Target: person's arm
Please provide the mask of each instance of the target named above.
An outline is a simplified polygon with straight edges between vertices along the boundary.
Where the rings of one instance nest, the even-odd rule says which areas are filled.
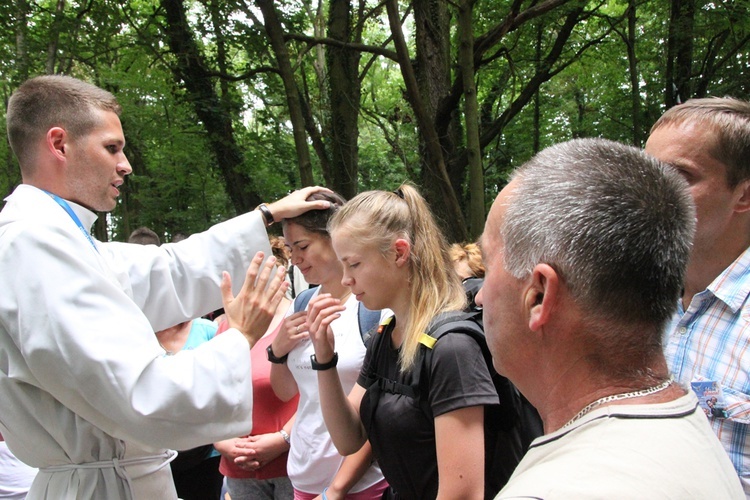
[[[242,452],[235,458],[234,463],[244,469],[251,471],[255,471],[260,469],[290,449],[290,444],[286,441],[286,437],[279,431],[275,432],[263,434],[255,436],[252,435],[236,443],[236,448]],[[284,425],[282,429],[286,435],[291,437],[292,428],[296,417],[296,412]]]
[[[434,419],[439,480],[438,499],[453,499],[458,498],[483,500],[484,493],[484,406],[473,406],[455,410],[438,416]]]
[[[300,189],[275,202],[266,205],[266,210],[263,210],[264,214],[270,212],[274,222],[279,222],[283,219],[292,218],[311,210],[328,209],[331,203],[325,200],[306,201],[309,196],[315,193],[322,192],[332,192],[328,189],[317,185]]]
[[[432,349],[431,364],[424,368],[429,374],[429,401],[434,417],[435,438],[439,481],[437,499],[465,498],[483,499],[484,494],[484,405],[499,403],[497,394],[479,344],[469,335],[455,333],[442,336]]]
[[[260,250],[267,256],[272,255],[266,227],[266,221],[260,210],[254,210],[220,223],[203,232],[194,234],[179,243],[168,243],[158,247],[153,245],[137,245],[119,242],[97,243],[97,247],[120,282],[126,284],[130,296],[149,320],[154,330],[158,331],[205,314],[222,306],[221,296],[217,291],[220,285],[223,271],[227,271],[235,280],[234,294],[239,292],[242,281],[237,277],[244,275],[254,255]],[[291,217],[310,210],[328,208],[329,202],[323,201],[308,202],[304,200],[313,193],[328,190],[320,187],[309,187],[294,192],[282,199],[268,205],[275,211],[274,220],[280,221],[282,217]]]
[[[337,369],[333,368],[318,371],[318,384],[323,417],[332,440],[341,455],[350,455],[359,451],[367,440],[366,432],[359,416],[360,403],[366,389],[356,383],[347,397],[342,387]],[[330,362],[334,356],[335,344],[333,333],[330,327],[331,322],[338,318],[345,307],[337,300],[326,293],[312,299],[308,307],[308,320],[309,334],[314,346],[316,359],[321,365]]]
[[[213,445],[217,452],[221,454],[224,458],[233,463],[237,457],[241,455],[245,451],[237,447],[237,443],[243,440],[245,438],[232,438],[220,441],[213,443]]]
[[[0,252],[0,267],[18,271],[2,278],[3,289],[20,291],[15,294],[1,294],[0,310],[37,311],[23,316],[23,321],[11,332],[27,367],[23,375],[34,378],[35,398],[53,398],[60,403],[59,413],[37,416],[44,424],[55,415],[60,419],[73,421],[72,414],[118,439],[146,442],[155,448],[189,449],[202,444],[245,434],[251,430],[252,401],[251,364],[247,340],[237,331],[231,331],[178,356],[165,356],[157,341],[153,327],[129,294],[128,281],[119,280],[81,236],[53,219],[44,227],[36,225],[15,235],[7,251]],[[179,315],[168,300],[163,306],[166,317]],[[45,298],[43,308],[39,310],[40,298]],[[167,295],[175,291],[165,285]],[[201,380],[199,391],[193,380]],[[211,291],[220,297],[218,286]],[[154,299],[162,296],[154,289]]]
[[[363,476],[372,465],[373,462],[371,444],[367,441],[358,452],[345,458],[325,492],[326,496],[329,500],[335,500],[344,499],[350,490]]]
[[[270,379],[273,390],[277,397],[283,401],[288,401],[299,393],[298,388],[293,376],[286,362],[286,358],[291,350],[302,340],[308,337],[305,324],[305,320],[307,313],[303,310],[286,317],[271,345],[271,351],[274,357],[285,361],[272,363]]]

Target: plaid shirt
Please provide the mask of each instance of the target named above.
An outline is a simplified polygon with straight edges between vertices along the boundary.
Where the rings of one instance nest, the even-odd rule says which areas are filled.
[[[750,427],[750,304],[747,300],[750,293],[750,247],[702,292],[694,296],[686,312],[680,302],[677,312],[665,332],[664,344],[665,354],[670,370],[677,380],[689,388],[692,381],[717,381],[721,389],[726,406],[726,418],[710,416],[709,420],[712,428],[727,451],[731,460],[741,479],[746,494],[750,499],[750,444],[748,431]]]

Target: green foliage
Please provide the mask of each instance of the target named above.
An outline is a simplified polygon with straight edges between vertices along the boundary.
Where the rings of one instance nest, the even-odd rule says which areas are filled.
[[[175,71],[177,56],[171,52],[165,33],[166,21],[161,0],[69,0],[58,13],[56,0],[14,0],[0,3],[0,16],[9,28],[0,33],[0,92],[5,103],[14,89],[28,77],[52,71],[87,79],[115,93],[123,106],[122,120],[134,169],[121,202],[108,220],[110,237],[123,240],[131,229],[147,224],[168,239],[176,232],[195,232],[236,213],[227,193],[229,185],[189,93]],[[670,6],[669,0],[637,1],[635,49],[638,89],[631,89],[627,52],[627,0],[610,0],[603,2],[570,1],[542,15],[516,25],[486,48],[478,62],[475,78],[480,109],[480,134],[492,129],[500,117],[509,116],[483,144],[486,199],[489,204],[513,168],[527,160],[539,148],[577,136],[600,136],[631,143],[635,124],[640,121],[643,135],[664,109]],[[283,84],[277,72],[259,11],[249,1],[185,0],[189,26],[221,109],[231,116],[231,137],[243,155],[237,170],[252,180],[251,195],[270,201],[301,185]],[[380,46],[393,51],[389,27],[382,5],[369,1],[360,13],[354,8],[354,20],[362,25],[361,42],[366,48],[360,60],[361,94],[359,125],[359,189],[391,189],[406,179],[419,183],[423,168],[418,130],[398,65],[388,57],[373,54]],[[691,80],[694,95],[731,95],[747,99],[750,94],[750,1],[732,0],[725,2],[696,2]],[[273,4],[289,37],[286,44],[295,74],[295,82],[311,115],[306,127],[316,127],[327,154],[331,151],[326,69],[320,57],[326,46],[311,43],[317,3],[286,0]],[[487,0],[474,5],[474,39],[481,39],[507,20],[515,1]],[[584,7],[571,33],[532,99],[526,95],[562,30],[569,11]],[[21,179],[6,140],[0,144],[0,192],[8,193]],[[449,115],[454,150],[446,161],[459,166],[464,144],[460,98]],[[407,42],[414,57],[417,29],[407,3],[401,4]],[[325,184],[324,157],[312,154],[314,181]],[[448,35],[452,41],[451,78],[456,78],[455,15]],[[525,0],[519,3],[521,12],[544,3]],[[0,124],[5,122],[5,106],[0,107]],[[468,191],[458,194],[465,205]],[[634,90],[639,108],[633,111]]]

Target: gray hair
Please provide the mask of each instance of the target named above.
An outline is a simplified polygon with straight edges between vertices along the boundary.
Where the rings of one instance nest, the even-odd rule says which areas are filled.
[[[695,227],[695,211],[685,182],[673,169],[633,147],[602,139],[578,139],[553,146],[542,151],[513,174],[517,187],[511,194],[501,229],[506,269],[518,279],[527,277],[537,263],[547,263],[558,271],[574,298],[592,318],[619,325],[641,324],[655,326],[650,330],[659,331],[674,312],[680,294]],[[659,346],[659,339],[651,339]]]

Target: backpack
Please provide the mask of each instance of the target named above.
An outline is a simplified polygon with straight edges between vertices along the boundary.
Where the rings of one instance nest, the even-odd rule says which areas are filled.
[[[375,311],[367,309],[360,301],[358,304],[358,319],[360,334],[365,347],[369,345],[373,336],[379,325],[381,314],[380,310]],[[295,299],[293,309],[294,313],[305,310],[315,291],[315,287],[311,287],[298,293]]]
[[[460,333],[470,335],[479,344],[501,404],[485,406],[485,498],[492,499],[505,484],[533,440],[543,434],[543,425],[537,411],[508,379],[498,374],[493,365],[491,356],[481,324],[481,311],[465,312],[445,312],[434,319],[420,341],[421,345],[415,361],[413,382],[410,386],[380,377],[368,389],[374,398],[382,391],[403,395],[415,399],[425,414],[431,415],[428,401],[429,381],[429,372],[434,345],[447,333]],[[371,347],[376,353],[384,335],[376,335]]]

